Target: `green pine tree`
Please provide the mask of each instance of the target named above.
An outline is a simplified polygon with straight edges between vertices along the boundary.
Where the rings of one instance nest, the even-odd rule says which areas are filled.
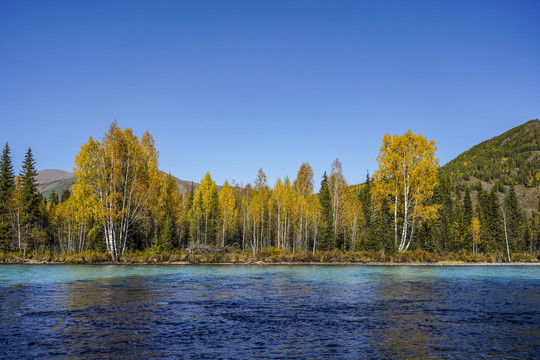
[[[516,194],[513,184],[507,191],[504,201],[504,209],[506,212],[508,239],[511,251],[526,251],[527,243],[525,236],[527,228],[527,220]]]
[[[174,235],[176,234],[173,222],[172,222],[170,217],[167,217],[163,224],[161,228],[160,235],[155,245],[156,249],[160,252],[165,252],[163,251],[171,252],[174,248],[174,244],[176,240]]]
[[[2,152],[2,156],[0,159],[0,251],[10,251],[10,240],[13,234],[13,232],[9,222],[9,202],[15,188],[15,176],[13,168],[9,145],[7,142]]]
[[[59,200],[58,195],[54,192],[56,191],[52,190],[49,199],[49,205],[51,209],[55,207],[55,206],[59,204]]]
[[[471,223],[474,213],[473,205],[472,203],[470,190],[468,186],[466,186],[465,191],[465,193],[463,201],[463,217],[465,224],[465,226],[469,227]]]
[[[61,196],[60,202],[62,203],[68,200],[71,195],[71,193],[69,189],[64,189]]]
[[[373,180],[370,178],[369,173],[367,173],[365,182],[360,192],[359,196],[361,201],[365,224],[363,231],[363,244],[366,249],[374,249],[378,248],[377,244],[378,240],[376,234],[376,224],[373,218],[373,214],[374,210],[373,206],[372,195]]]
[[[35,168],[35,161],[31,149],[29,148],[25,156],[20,174],[21,184],[21,199],[22,219],[21,223],[22,227],[22,232],[21,236],[23,245],[27,248],[37,250],[37,244],[36,227],[39,221],[39,200],[36,180],[37,172]]]
[[[333,250],[336,246],[334,238],[333,229],[333,217],[332,212],[331,197],[329,189],[329,181],[326,172],[325,172],[322,179],[319,194],[319,198],[322,209],[322,217],[320,233],[320,250]]]
[[[379,250],[384,251],[388,253],[395,253],[397,250],[397,245],[394,238],[393,220],[393,216],[391,214],[389,200],[385,197],[382,201],[381,208],[377,215],[375,227],[375,239],[374,250]]]
[[[504,252],[505,248],[504,229],[503,218],[496,189],[493,187],[489,193],[483,191],[479,191],[479,216],[481,228],[481,237],[483,240],[480,248],[489,253]]]

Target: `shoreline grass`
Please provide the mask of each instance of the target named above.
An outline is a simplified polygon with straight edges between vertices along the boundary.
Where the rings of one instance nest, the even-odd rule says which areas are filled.
[[[263,249],[256,254],[246,251],[219,251],[207,253],[198,253],[194,251],[189,258],[185,257],[187,253],[185,249],[158,253],[150,250],[126,252],[116,263],[107,252],[85,251],[81,253],[70,253],[62,254],[49,252],[26,254],[24,260],[22,252],[8,253],[0,253],[0,263],[9,264],[119,264],[252,264],[290,264],[347,265],[351,264],[362,265],[488,265],[492,264],[507,265],[525,264],[540,265],[539,259],[535,254],[519,253],[511,254],[512,262],[508,262],[505,253],[485,254],[474,254],[465,252],[453,253],[431,253],[421,250],[401,252],[390,254],[378,251],[342,251],[338,250],[301,253],[287,253],[277,248]]]

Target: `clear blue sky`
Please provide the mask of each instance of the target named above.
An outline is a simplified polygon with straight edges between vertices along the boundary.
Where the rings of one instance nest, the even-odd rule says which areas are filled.
[[[219,184],[230,179],[245,184],[253,181],[260,167],[266,172],[271,186],[277,177],[295,176],[301,162],[309,162],[315,170],[316,184],[337,156],[342,160],[345,176],[350,184],[363,182],[367,170],[373,174],[382,136],[386,133],[401,134],[408,129],[435,140],[442,165],[470,147],[540,115],[540,1],[229,1],[69,1],[1,1],[0,8],[0,142],[10,142],[17,172],[27,147],[32,147],[39,169],[52,168],[71,170],[76,153],[89,136],[100,139],[114,119],[122,127],[132,127],[138,136],[148,129],[156,141],[162,169],[182,179],[198,181],[208,170]]]

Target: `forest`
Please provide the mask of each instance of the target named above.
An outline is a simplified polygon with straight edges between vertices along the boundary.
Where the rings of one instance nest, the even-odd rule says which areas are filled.
[[[147,132],[138,138],[130,128],[122,129],[114,122],[100,141],[89,138],[75,158],[76,185],[62,194],[52,193],[48,200],[37,191],[36,165],[32,151],[28,149],[19,174],[15,174],[8,143],[4,147],[0,161],[0,260],[13,253],[18,258],[36,257],[40,254],[80,254],[93,251],[115,262],[132,253],[170,254],[207,249],[256,255],[263,253],[298,254],[351,253],[364,251],[388,255],[412,252],[431,254],[460,254],[470,256],[493,253],[505,261],[524,253],[536,255],[540,234],[540,205],[528,216],[522,208],[513,183],[505,177],[504,195],[493,186],[489,189],[457,180],[456,175],[440,171],[435,143],[409,131],[402,135],[384,135],[378,159],[379,168],[360,185],[350,186],[344,176],[341,162],[337,158],[321,179],[318,194],[314,190],[316,181],[310,163],[302,163],[295,177],[278,178],[275,184],[268,184],[266,174],[260,169],[253,183],[244,186],[226,183],[219,187],[208,172],[197,187],[181,193],[173,176],[160,171],[153,137]]]

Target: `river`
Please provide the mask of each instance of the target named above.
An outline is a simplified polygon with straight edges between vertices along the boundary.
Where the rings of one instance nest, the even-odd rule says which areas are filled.
[[[0,358],[5,359],[41,358],[70,359],[213,358],[228,359],[257,358],[299,358],[402,359],[419,358],[452,359],[488,358],[527,359],[540,358],[540,266],[367,266],[235,265],[198,266],[166,265],[0,265]]]

